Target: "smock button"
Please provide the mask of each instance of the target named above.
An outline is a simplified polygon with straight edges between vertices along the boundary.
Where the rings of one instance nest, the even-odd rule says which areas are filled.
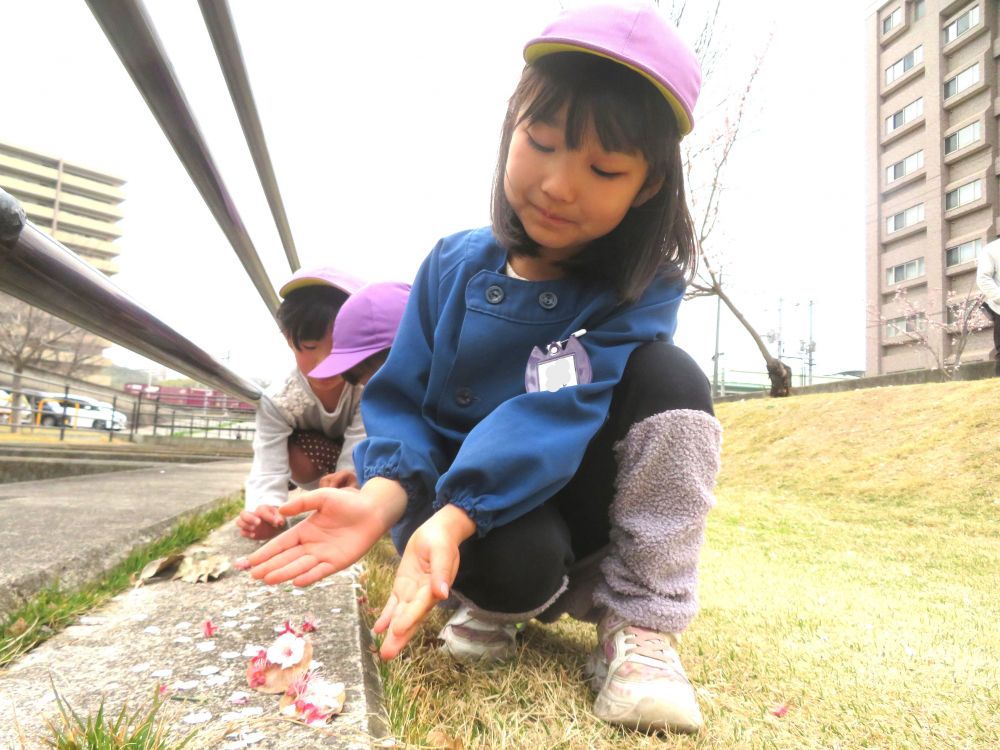
[[[485,296],[488,302],[495,305],[503,301],[505,295],[503,289],[497,285],[491,285],[486,290]]]
[[[454,398],[457,404],[462,407],[466,407],[470,405],[474,398],[472,391],[468,388],[463,387],[456,390]],[[502,290],[501,295],[502,297]]]
[[[544,292],[539,295],[538,300],[541,307],[545,309],[550,310],[556,307],[558,303],[558,298],[556,294],[552,292]]]

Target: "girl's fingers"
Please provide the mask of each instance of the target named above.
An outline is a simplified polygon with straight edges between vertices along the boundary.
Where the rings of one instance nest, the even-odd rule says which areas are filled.
[[[305,573],[298,576],[292,581],[294,585],[300,587],[309,585],[331,574],[338,572],[332,564],[325,562],[321,562]]]
[[[450,585],[454,578],[457,571],[457,567],[454,560],[450,554],[434,554],[430,562],[430,585],[432,597],[437,600],[446,600],[450,593]]]
[[[273,569],[273,565],[266,565],[269,561],[279,555],[295,548],[300,543],[298,527],[295,527],[284,532],[250,555],[248,560],[252,566],[267,566],[266,570]],[[254,576],[260,578],[263,574]]]
[[[383,633],[391,621],[393,614],[398,602],[398,600],[395,594],[391,594],[382,611],[373,626],[374,633]]]
[[[282,515],[287,516],[294,516],[309,511],[314,511],[318,510],[323,506],[325,502],[331,498],[331,488],[322,488],[310,491],[290,500],[278,508]]]
[[[271,557],[254,566],[254,559],[252,555],[249,561],[252,567],[250,572],[253,577],[259,579],[263,579],[272,572],[282,568],[300,557],[305,553],[301,546],[295,546]]]
[[[388,631],[379,651],[380,658],[387,661],[396,657],[406,645],[409,639],[409,633],[405,638],[401,638],[390,631]]]
[[[316,557],[310,554],[300,553],[297,557],[291,560],[281,567],[274,570],[264,576],[265,583],[272,584],[279,583],[293,579],[306,573],[316,566],[319,562]]]
[[[404,642],[408,641],[414,629],[427,615],[436,604],[428,589],[422,588],[415,599],[397,607],[392,619],[391,632],[398,637],[403,638]]]

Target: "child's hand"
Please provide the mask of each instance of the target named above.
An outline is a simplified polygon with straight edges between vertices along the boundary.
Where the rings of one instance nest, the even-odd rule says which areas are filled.
[[[399,517],[387,517],[372,499],[360,492],[349,490],[320,489],[305,494],[281,506],[280,511],[285,517],[311,510],[316,512],[257,551],[248,558],[253,576],[271,585],[292,579],[295,586],[305,586],[346,568],[362,557]]]
[[[258,540],[270,539],[280,532],[286,524],[285,518],[279,512],[277,506],[267,505],[260,505],[253,511],[243,510],[236,520],[236,525],[239,529],[241,535],[247,538]]]
[[[344,469],[333,473],[327,474],[320,478],[319,485],[322,488],[358,488],[357,475],[352,471]]]
[[[418,625],[438,602],[447,598],[459,566],[459,544],[475,532],[475,525],[465,512],[453,505],[446,505],[417,529],[408,542],[397,570],[391,595],[373,627],[375,633],[386,633],[380,649],[381,658],[389,660],[395,657],[412,637]]]

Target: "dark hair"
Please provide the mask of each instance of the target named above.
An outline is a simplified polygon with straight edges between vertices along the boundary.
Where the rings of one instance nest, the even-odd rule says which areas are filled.
[[[566,104],[567,109],[565,138],[568,148],[578,148],[586,129],[592,122],[604,149],[628,153],[641,152],[650,167],[644,187],[663,181],[659,191],[640,206],[631,208],[617,227],[560,265],[573,275],[611,280],[622,302],[635,302],[659,272],[673,278],[693,278],[697,261],[692,221],[686,204],[679,132],[676,118],[664,96],[647,80],[619,63],[586,53],[564,52],[550,54],[525,67],[518,85],[511,98],[503,126],[492,197],[492,226],[498,241],[513,255],[538,256],[538,245],[529,237],[506,197],[504,185],[508,152],[514,130],[521,121],[548,121]]]
[[[351,385],[358,385],[361,379],[367,375],[374,374],[384,364],[387,359],[390,349],[386,348],[369,356],[351,368],[342,373],[341,377]]]
[[[288,293],[277,310],[276,317],[281,332],[292,341],[293,346],[298,350],[302,341],[319,340],[326,334],[348,296],[345,292],[327,285],[311,285],[296,289]]]

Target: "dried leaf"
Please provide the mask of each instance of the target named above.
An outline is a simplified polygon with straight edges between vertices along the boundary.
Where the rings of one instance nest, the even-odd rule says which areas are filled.
[[[427,743],[430,747],[442,750],[464,750],[464,744],[461,739],[448,735],[444,730],[436,729],[430,732],[427,737]]]
[[[205,582],[219,578],[231,565],[228,557],[221,555],[214,555],[199,551],[185,556],[173,578],[182,580],[191,583]]]
[[[147,580],[158,575],[163,572],[167,571],[179,563],[184,557],[184,553],[174,553],[166,557],[157,559],[147,563],[138,575],[135,585],[140,587]]]
[[[291,684],[279,701],[279,713],[293,720],[312,726],[324,724],[342,711],[346,697],[345,684],[340,682],[334,683],[306,673]]]

